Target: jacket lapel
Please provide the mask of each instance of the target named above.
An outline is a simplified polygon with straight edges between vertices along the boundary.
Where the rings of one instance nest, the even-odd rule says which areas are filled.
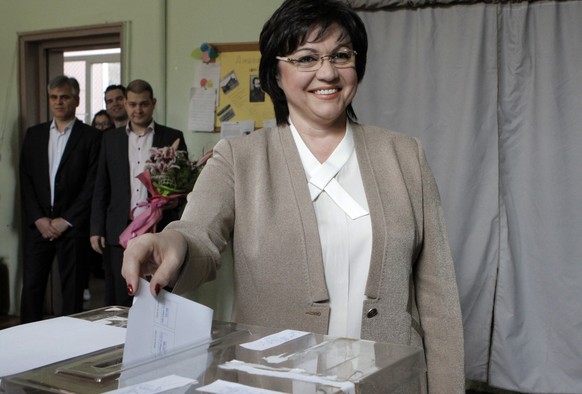
[[[361,125],[353,124],[352,127],[356,152],[369,209],[373,235],[372,244],[372,249],[370,265],[366,288],[366,296],[373,299],[379,298],[387,239],[384,230],[386,228],[384,207],[381,194],[377,184],[371,157],[364,137],[364,131]]]
[[[41,166],[39,174],[43,176],[39,179],[43,179],[43,190],[47,191],[49,200],[50,202],[50,179],[49,158],[48,151],[50,135],[50,127],[51,123],[49,121],[44,128],[38,133],[38,137],[35,137],[35,141],[31,150],[33,153],[33,155],[38,155],[39,158],[38,163],[41,163]]]
[[[169,145],[167,141],[165,141],[166,134],[165,133],[164,127],[159,124],[155,123],[154,124],[154,134],[152,142],[152,147],[160,148]]]
[[[376,180],[383,175],[376,173],[372,164],[374,160],[367,145],[363,126],[353,123],[354,142],[369,208],[373,234],[372,249],[369,273],[366,288],[366,296],[373,299],[386,297],[398,299],[400,289],[396,282],[400,278],[392,277],[389,273],[399,272],[396,267],[399,263],[397,256],[390,256],[389,250],[398,250],[397,245],[392,245],[393,240],[386,235],[386,229],[391,227],[393,231],[398,231],[398,224],[390,221],[390,213],[386,211],[386,207],[391,205],[384,202],[391,200],[391,196],[381,193]],[[298,202],[298,208],[302,221],[305,240],[308,269],[310,273],[309,280],[310,291],[313,296],[313,302],[329,300],[326,283],[320,241],[315,213],[308,188],[304,170],[294,141],[289,127],[278,128],[282,148]]]
[[[400,233],[408,230],[399,216],[403,214],[403,193],[398,192],[396,188],[401,176],[398,162],[392,157],[385,155],[390,155],[390,150],[376,150],[373,144],[368,145],[367,133],[362,125],[354,125],[353,130],[357,156],[371,216],[372,230],[373,235],[371,261],[365,294],[372,299],[386,298],[394,307],[399,308],[408,302],[408,291],[403,291],[403,286],[408,287],[409,278],[408,274],[411,264],[403,254]]]
[[[71,131],[71,135],[70,135],[66,145],[61,159],[59,165],[59,171],[69,158],[71,153],[78,143],[80,139],[82,134],[82,130],[80,130],[81,122],[76,118]]]
[[[114,156],[120,158],[119,162],[120,168],[120,175],[124,178],[120,184],[126,185],[130,185],[130,180],[129,151],[129,138],[126,131],[125,127],[120,129],[119,136],[115,145],[116,153]]]
[[[313,302],[321,302],[329,299],[325,277],[320,240],[315,212],[308,187],[304,169],[295,143],[289,126],[278,128],[278,134],[280,137],[280,141],[298,203],[297,205],[303,226],[304,240],[306,249],[307,265],[307,269],[310,274],[308,278],[309,282],[310,292]]]

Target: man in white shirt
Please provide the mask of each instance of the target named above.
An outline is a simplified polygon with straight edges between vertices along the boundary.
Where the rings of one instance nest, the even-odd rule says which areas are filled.
[[[144,80],[133,80],[127,87],[127,97],[125,105],[129,120],[127,126],[108,131],[104,134],[97,176],[91,216],[91,244],[94,250],[104,255],[105,286],[105,305],[118,305],[131,306],[132,298],[128,293],[127,285],[121,275],[121,266],[124,250],[119,243],[119,236],[129,224],[142,210],[138,205],[148,199],[148,189],[135,177],[144,171],[146,162],[150,157],[150,147],[170,146],[179,138],[178,150],[187,150],[182,132],[156,123],[153,118],[156,102],[151,85]],[[158,232],[170,221],[179,219],[181,208],[176,206],[164,210],[164,217],[157,227]]]
[[[88,241],[90,209],[101,139],[100,131],[76,119],[75,112],[79,102],[79,84],[75,79],[65,76],[57,76],[51,80],[48,86],[49,106],[53,117],[52,121],[33,126],[27,130],[22,146],[20,161],[20,174],[22,205],[24,211],[25,225],[23,256],[23,282],[21,304],[21,322],[26,323],[41,320],[43,316],[44,298],[47,282],[54,258],[57,257],[61,284],[62,302],[62,315],[82,312],[83,295],[88,267],[87,257],[90,250]]]

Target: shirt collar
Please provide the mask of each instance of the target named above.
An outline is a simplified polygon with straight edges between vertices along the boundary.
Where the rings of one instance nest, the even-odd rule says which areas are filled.
[[[320,164],[305,144],[298,131],[292,122],[290,117],[289,120],[290,128],[300,154],[301,159],[305,167],[311,167]],[[346,133],[328,160],[329,161],[336,153],[336,157],[341,152],[349,151],[350,153],[354,151],[355,145],[353,137],[352,126],[350,121],[346,119]]]
[[[144,135],[145,135],[151,132],[155,134],[155,122],[153,119],[146,129],[144,133]],[[128,121],[125,127],[125,130],[128,135],[132,135],[131,121]]]
[[[306,174],[308,186],[312,201],[316,201],[320,194],[325,191],[332,200],[353,220],[368,215],[369,211],[358,203],[344,188],[338,181],[336,177],[353,154],[355,149],[355,145],[350,123],[346,121],[346,132],[342,140],[324,163],[320,163],[306,146],[294,125],[290,121],[290,127]]]
[[[69,122],[65,127],[63,132],[59,131],[56,124],[56,120],[53,118],[50,125],[50,131],[52,131],[60,133],[65,134],[69,133],[72,129],[76,120],[76,118]]]

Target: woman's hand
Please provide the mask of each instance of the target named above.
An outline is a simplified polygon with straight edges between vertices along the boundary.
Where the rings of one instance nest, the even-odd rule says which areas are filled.
[[[187,243],[183,236],[179,232],[171,230],[167,230],[160,233],[152,234],[145,234],[137,237],[129,241],[123,257],[123,263],[121,272],[126,281],[128,292],[131,296],[136,293],[139,285],[139,278],[147,275],[151,275],[150,286],[150,290],[155,297],[158,294],[160,289],[168,285],[174,285],[178,277],[178,274],[186,256],[187,248]]]

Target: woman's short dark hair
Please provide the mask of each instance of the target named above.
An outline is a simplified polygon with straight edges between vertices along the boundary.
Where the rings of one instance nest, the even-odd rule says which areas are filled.
[[[96,121],[97,117],[102,116],[106,116],[108,119],[110,123],[110,127],[107,130],[115,128],[115,123],[113,119],[105,109],[100,110],[94,114],[91,124],[91,126],[95,127],[96,125]]]
[[[259,73],[262,89],[270,96],[274,106],[277,125],[287,125],[289,114],[288,104],[284,93],[277,83],[279,65],[276,56],[286,56],[305,43],[310,32],[315,28],[319,29],[317,39],[320,39],[333,24],[339,25],[343,31],[343,35],[350,37],[353,48],[357,53],[356,58],[356,72],[359,83],[362,79],[365,72],[367,52],[367,35],[364,24],[360,18],[346,3],[334,0],[286,0],[275,12],[263,27],[259,40],[261,56]],[[353,121],[357,119],[350,102],[346,110],[348,118]]]

